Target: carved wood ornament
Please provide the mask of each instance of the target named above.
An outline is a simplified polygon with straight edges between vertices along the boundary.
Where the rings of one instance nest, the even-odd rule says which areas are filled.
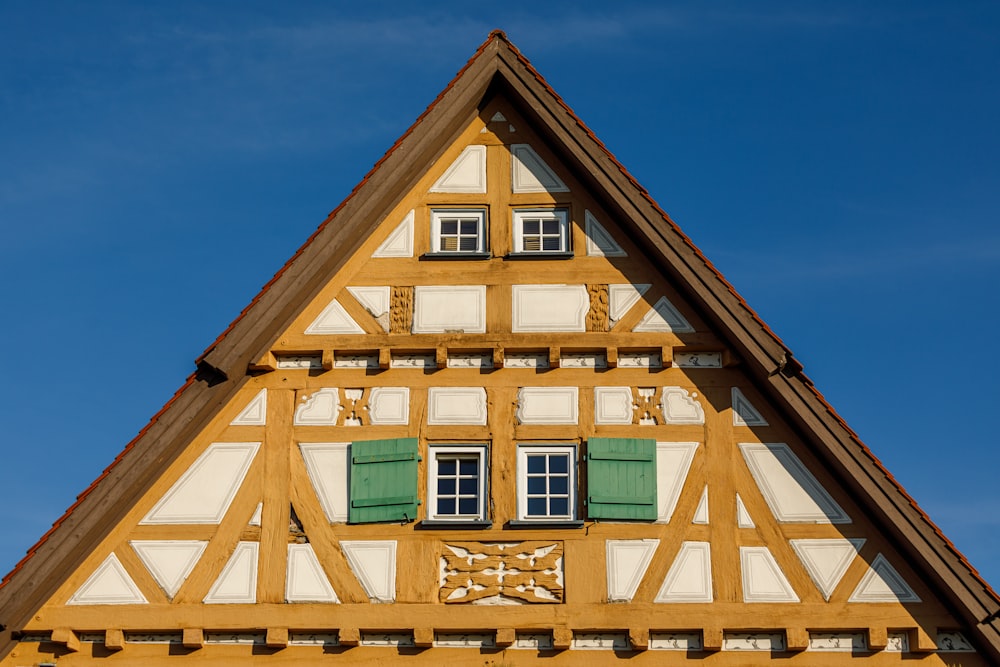
[[[561,603],[563,599],[563,575],[562,571],[563,543],[559,541],[530,541],[518,543],[455,542],[441,545],[441,577],[440,600],[446,603],[467,603],[488,598],[497,598],[502,605],[504,601],[517,601],[523,603]]]

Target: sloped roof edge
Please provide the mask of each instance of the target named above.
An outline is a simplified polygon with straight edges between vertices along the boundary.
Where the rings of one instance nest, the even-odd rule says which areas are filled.
[[[632,219],[667,266],[683,266],[686,284],[729,341],[745,355],[755,375],[801,417],[801,424],[826,450],[825,457],[858,482],[860,490],[884,513],[884,520],[905,522],[920,539],[913,554],[921,571],[942,581],[943,593],[978,634],[995,661],[1000,659],[1000,599],[801,372],[788,349],[650,196],[545,81],[502,31],[494,31],[440,94],[197,361],[200,368],[210,367],[229,380],[212,386],[191,377],[99,477],[0,582],[0,623],[22,624],[44,600],[37,599],[53,585],[45,581],[66,571],[69,555],[38,555],[63,539],[99,540],[97,511],[122,498],[122,469],[150,474],[174,446],[208,420],[241,383],[247,360],[260,355],[296,313],[297,305],[318,288],[315,281],[349,256],[359,241],[357,232],[374,227],[409,182],[388,185],[390,166],[416,163],[434,153],[434,146],[470,116],[496,74],[519,93],[541,123],[598,182]],[[0,641],[0,658],[11,649],[9,634]]]

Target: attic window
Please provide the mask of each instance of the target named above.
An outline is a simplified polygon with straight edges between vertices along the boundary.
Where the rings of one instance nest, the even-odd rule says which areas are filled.
[[[565,255],[570,254],[568,211],[564,209],[544,209],[542,210],[517,210],[513,212],[513,235],[514,243],[513,254],[518,255]]]
[[[487,256],[486,237],[486,211],[482,209],[441,209],[431,211],[431,230],[432,244],[430,255],[481,256]]]

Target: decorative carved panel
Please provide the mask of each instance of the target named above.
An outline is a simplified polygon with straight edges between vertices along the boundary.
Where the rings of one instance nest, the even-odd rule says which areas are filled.
[[[413,287],[393,287],[392,292],[392,300],[390,312],[390,333],[395,334],[409,334],[411,326],[413,309]]]
[[[452,542],[442,545],[440,561],[441,569],[440,601],[448,603],[488,603],[495,600],[499,603],[561,603],[563,599],[563,541],[528,541],[519,543]]]
[[[590,300],[590,308],[587,317],[587,331],[598,332],[609,331],[609,300],[608,285],[604,284],[589,284],[587,288]]]

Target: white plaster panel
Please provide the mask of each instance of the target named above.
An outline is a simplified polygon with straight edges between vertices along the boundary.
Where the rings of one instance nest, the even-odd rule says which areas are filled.
[[[454,648],[461,648],[492,649],[496,647],[494,634],[478,633],[435,633],[433,646],[437,647]]]
[[[578,424],[578,387],[522,387],[518,394],[518,406],[516,416],[520,424]]]
[[[240,486],[259,448],[260,443],[212,443],[139,523],[141,524],[217,524],[221,521]]]
[[[512,144],[510,148],[512,157],[512,191],[516,193],[529,192],[568,192],[569,188],[565,184],[528,144]]]
[[[511,352],[506,352],[504,359],[504,368],[550,368],[549,356],[547,352],[531,352],[527,353]]]
[[[595,423],[600,425],[609,424],[632,424],[634,415],[634,407],[631,387],[595,387],[594,391],[595,399]]]
[[[725,632],[723,639],[723,651],[769,651],[778,652],[787,649],[784,633],[746,632]]]
[[[587,239],[586,248],[588,256],[624,257],[628,255],[611,234],[596,218],[590,211],[585,210],[585,231]]]
[[[607,368],[607,359],[606,354],[596,353],[563,353],[560,358],[560,367],[565,368],[591,368],[600,369]]]
[[[736,497],[737,523],[739,528],[754,528],[755,525],[739,494],[737,492]]]
[[[649,649],[655,650],[696,651],[702,650],[703,646],[702,638],[700,633],[668,632],[650,632]]]
[[[326,517],[329,522],[346,522],[348,518],[349,504],[349,491],[348,476],[350,465],[349,452],[351,443],[300,443],[299,447],[311,483]]]
[[[623,632],[574,632],[571,644],[571,649],[582,650],[603,650],[626,651],[630,650],[630,644],[627,633]]]
[[[786,443],[740,443],[740,448],[753,477],[778,521],[790,523],[851,523],[851,519],[800,461]]]
[[[657,496],[659,501],[658,522],[666,523],[670,521],[690,469],[691,464],[699,444],[695,442],[680,443],[662,442],[657,442]]]
[[[389,313],[391,302],[391,288],[388,286],[365,286],[363,287],[348,287],[347,290],[373,317],[378,318]]]
[[[370,392],[368,403],[369,415],[372,425],[408,425],[409,411],[409,387],[374,387]]]
[[[255,526],[261,526],[261,521],[263,502],[257,504],[257,506],[248,523],[248,525]]]
[[[281,370],[295,370],[318,369],[322,369],[322,360],[321,356],[315,355],[291,355],[277,357],[276,367]]]
[[[516,333],[527,332],[584,332],[586,328],[586,317],[590,307],[590,298],[585,285],[551,284],[553,285],[512,285],[512,331]]]
[[[865,633],[821,633],[810,633],[808,650],[823,652],[868,652],[867,638]]]
[[[203,601],[206,604],[225,604],[252,603],[256,602],[257,570],[259,542],[239,542],[234,552]]]
[[[144,604],[148,602],[113,552],[102,563],[74,594],[67,602],[67,605]]]
[[[336,425],[342,407],[339,400],[339,393],[337,388],[328,387],[320,389],[314,393],[303,397],[301,404],[297,406],[294,417],[294,425]]]
[[[148,570],[170,599],[174,597],[208,545],[208,541],[184,540],[134,540],[129,543]]]
[[[671,424],[704,424],[704,411],[700,403],[697,399],[697,392],[691,392],[681,387],[672,386],[663,388],[661,402],[661,407],[666,423]]]
[[[392,355],[389,367],[402,369],[406,368],[417,369],[436,369],[436,353],[400,353]]]
[[[675,352],[673,358],[674,366],[680,368],[722,368],[722,354],[719,352],[709,352],[701,351],[699,352]]]
[[[709,497],[708,486],[706,485],[703,490],[701,497],[697,506],[692,520],[692,524],[707,525],[709,524]]]
[[[618,365],[619,368],[662,368],[662,363],[661,354],[652,352],[619,352]]]
[[[765,546],[753,547],[740,547],[743,594],[744,602],[799,602],[799,599],[769,549]]]
[[[444,333],[449,332],[486,333],[486,285],[456,285],[454,286],[414,286],[414,297],[412,333]]]
[[[842,538],[833,538],[829,539],[794,539],[789,541],[813,581],[828,601],[852,562],[865,542],[863,538],[846,539]]]
[[[917,602],[922,601],[893,566],[888,561],[883,554],[879,553],[873,561],[850,597],[849,602],[869,603],[874,602],[898,602],[902,603]]]
[[[415,640],[412,632],[390,632],[386,633],[368,632],[362,632],[359,645],[366,646],[399,647],[411,647],[415,646]]]
[[[450,193],[487,193],[486,175],[487,171],[487,147],[483,145],[473,145],[465,148],[462,152],[430,189],[429,192]]]
[[[493,359],[491,353],[452,353],[448,355],[447,364],[447,368],[453,368],[489,369],[493,368]]]
[[[378,258],[407,257],[413,257],[414,239],[414,212],[412,209],[381,245],[377,248],[371,257]]]
[[[428,391],[428,400],[427,421],[428,425],[457,425],[461,424],[478,425],[485,425],[487,421],[487,403],[486,390],[481,387],[430,387]]]
[[[613,324],[622,319],[650,288],[652,284],[611,284],[608,286],[609,294],[609,318]]]
[[[658,603],[697,603],[713,601],[710,542],[688,541],[683,543],[654,601]]]
[[[944,653],[961,652],[975,652],[975,650],[969,641],[961,632],[955,631],[939,631],[936,636],[936,643],[938,648],[938,652]]]
[[[631,601],[637,590],[659,543],[659,539],[641,539],[637,540],[606,540],[608,601]]]
[[[693,328],[688,322],[666,297],[661,297],[652,308],[633,329],[634,332],[664,332],[687,333],[694,332]]]
[[[337,300],[333,299],[330,303],[305,330],[305,334],[316,335],[347,334],[365,334],[365,330],[352,318]]]
[[[551,650],[553,646],[553,638],[551,633],[533,632],[517,632],[515,636],[515,641],[511,648],[516,649],[541,650]]]
[[[396,565],[396,541],[341,541],[340,544],[351,568],[369,597],[374,602],[391,602],[395,601]]]
[[[266,421],[267,397],[267,390],[265,388],[260,390],[241,412],[232,420],[231,425],[240,426],[265,425]]]
[[[288,550],[285,598],[287,602],[314,602],[339,603],[339,600],[314,552],[311,544],[288,544]]]
[[[288,643],[291,646],[315,646],[334,647],[340,645],[338,632],[289,632]]]
[[[767,426],[768,423],[754,406],[750,402],[738,387],[733,387],[731,391],[732,397],[733,426]]]
[[[884,651],[892,653],[907,653],[910,651],[909,646],[909,633],[905,631],[887,632],[887,645]]]
[[[378,354],[370,354],[335,354],[334,359],[334,368],[339,369],[377,369],[379,366]]]

